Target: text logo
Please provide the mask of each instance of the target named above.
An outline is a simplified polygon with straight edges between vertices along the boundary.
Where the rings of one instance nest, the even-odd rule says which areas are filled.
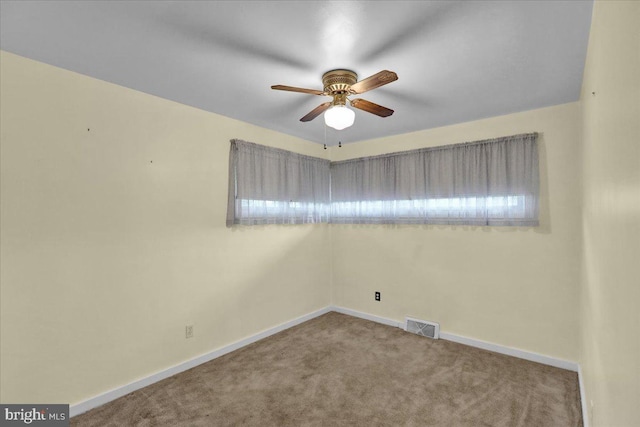
[[[45,427],[69,427],[69,404],[0,404],[0,427],[24,426]]]

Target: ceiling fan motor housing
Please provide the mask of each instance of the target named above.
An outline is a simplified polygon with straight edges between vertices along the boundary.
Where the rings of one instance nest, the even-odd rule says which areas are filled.
[[[323,76],[322,79],[324,87],[324,92],[334,97],[332,104],[333,106],[340,105],[346,105],[347,97],[349,94],[350,87],[357,82],[357,74],[351,70],[341,69],[337,69],[326,72]]]
[[[335,69],[337,70],[332,70],[325,73],[322,78],[325,93],[332,95],[346,93],[348,94],[351,86],[357,82],[357,74],[351,70],[341,69]]]

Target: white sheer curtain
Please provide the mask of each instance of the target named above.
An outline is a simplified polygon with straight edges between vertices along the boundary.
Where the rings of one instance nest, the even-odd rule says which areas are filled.
[[[327,222],[329,218],[330,184],[330,169],[328,160],[298,154],[284,150],[264,146],[240,140],[231,140],[229,171],[229,197],[226,223],[229,228],[234,224],[254,225],[261,224],[293,224]]]
[[[537,133],[532,133],[461,144],[421,149],[331,163],[331,223],[397,223],[532,226],[538,226],[539,188]]]

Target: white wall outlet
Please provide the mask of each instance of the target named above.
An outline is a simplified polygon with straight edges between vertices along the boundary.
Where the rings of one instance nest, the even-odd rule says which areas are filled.
[[[193,325],[187,325],[185,328],[185,336],[187,339],[193,337]]]

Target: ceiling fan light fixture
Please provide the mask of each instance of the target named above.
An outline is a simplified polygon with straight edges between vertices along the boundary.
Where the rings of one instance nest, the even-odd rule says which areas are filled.
[[[328,126],[337,130],[342,130],[349,127],[353,125],[355,118],[355,112],[344,105],[335,105],[328,109],[324,114],[325,124]]]
[[[387,70],[381,71],[360,81],[357,80],[358,76],[354,71],[343,69],[337,69],[326,72],[322,77],[323,87],[322,91],[283,85],[272,85],[271,89],[334,97],[332,101],[323,103],[319,105],[300,119],[301,122],[309,122],[324,113],[325,125],[340,131],[353,125],[355,118],[355,111],[346,107],[347,102],[351,107],[382,117],[387,117],[393,114],[393,110],[363,99],[347,99],[348,96],[361,94],[392,82],[398,79],[397,73]]]

